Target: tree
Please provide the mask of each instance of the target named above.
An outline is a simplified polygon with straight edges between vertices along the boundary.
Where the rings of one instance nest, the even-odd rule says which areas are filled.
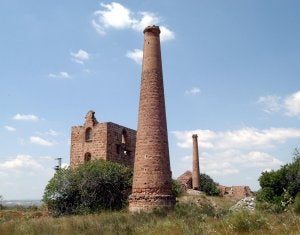
[[[70,214],[85,214],[107,209],[112,210],[117,210],[122,208],[126,205],[128,196],[131,191],[132,181],[132,170],[120,164],[101,160],[94,160],[81,165],[75,169],[61,169],[57,171],[46,187],[43,198],[44,203],[48,206],[49,212],[56,216]]]
[[[4,196],[0,195],[0,209],[3,209],[4,208],[3,203],[3,197]]]
[[[292,163],[281,166],[281,168],[275,171],[273,170],[269,172],[262,172],[261,177],[260,175],[259,181],[261,188],[257,193],[257,201],[262,202],[266,202],[280,206],[284,207],[288,205],[292,201],[294,200],[298,192],[300,192],[300,154],[298,150],[299,149],[295,149],[294,155]]]
[[[206,193],[208,195],[212,196],[216,196],[220,194],[220,191],[217,186],[218,186],[218,184],[214,182],[212,178],[208,175],[200,173],[200,191],[202,191]]]

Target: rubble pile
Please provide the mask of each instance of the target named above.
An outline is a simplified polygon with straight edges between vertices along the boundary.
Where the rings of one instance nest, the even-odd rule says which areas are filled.
[[[239,201],[233,206],[229,209],[232,211],[238,210],[241,209],[248,209],[250,211],[254,211],[255,209],[255,204],[256,206],[255,199],[254,197],[246,197],[244,198]]]

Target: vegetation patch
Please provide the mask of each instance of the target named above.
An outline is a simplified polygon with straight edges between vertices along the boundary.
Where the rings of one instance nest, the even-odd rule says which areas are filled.
[[[49,182],[44,192],[43,201],[47,206],[51,214],[55,216],[74,214],[85,214],[98,212],[102,210],[120,210],[126,206],[128,197],[131,191],[132,181],[132,170],[120,164],[101,160],[95,160],[81,165],[75,169],[68,168],[59,170]]]
[[[261,188],[257,193],[256,198],[258,202],[258,207],[261,209],[266,209],[273,212],[281,212],[291,205],[300,191],[300,153],[296,148],[294,155],[293,162],[289,164],[283,165],[279,170],[267,172],[263,172],[259,179],[259,181]]]
[[[267,227],[267,222],[266,220],[260,213],[256,212],[251,212],[248,210],[240,210],[232,213],[228,215],[228,217],[226,220],[226,222],[232,230],[239,232],[252,232],[254,231],[263,229]]]

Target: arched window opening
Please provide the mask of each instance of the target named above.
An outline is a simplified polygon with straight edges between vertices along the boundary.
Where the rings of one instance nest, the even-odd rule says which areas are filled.
[[[87,142],[92,141],[92,127],[91,129],[90,127],[86,129],[85,136],[85,141]]]
[[[128,156],[130,155],[130,151],[128,149],[128,138],[127,133],[125,129],[123,129],[122,132],[122,138],[121,143],[122,155],[124,156]]]
[[[91,155],[88,151],[87,153],[85,153],[84,157],[84,161],[87,162],[91,160]]]
[[[125,129],[123,129],[122,134],[122,144],[126,144],[127,142],[127,133]]]

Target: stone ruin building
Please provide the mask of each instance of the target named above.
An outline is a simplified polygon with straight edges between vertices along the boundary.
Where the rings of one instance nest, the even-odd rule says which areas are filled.
[[[219,185],[220,193],[221,196],[224,196],[231,197],[235,199],[242,199],[246,197],[253,196],[254,196],[254,194],[251,190],[249,186],[225,186]]]
[[[144,46],[140,98],[138,120],[137,136],[132,193],[129,198],[129,211],[150,211],[157,207],[164,209],[172,209],[175,203],[175,199],[172,195],[172,180],[170,166],[166,114],[165,105],[162,66],[160,44],[160,30],[158,26],[150,26],[145,28],[144,33]]]
[[[137,131],[111,122],[106,122],[102,123],[97,121],[93,111],[89,111],[86,116],[85,123],[81,126],[73,126],[71,133],[71,144],[70,165],[72,168],[91,160],[102,159],[123,164],[134,169],[132,193],[129,197],[129,211],[150,211],[155,208],[172,209],[175,204],[175,199],[172,195],[171,191],[172,187],[172,173],[170,167],[168,139],[164,92],[162,66],[160,44],[160,30],[158,26],[147,26],[144,31],[144,45],[140,97]],[[193,189],[200,190],[200,173],[197,135],[193,135],[193,172],[187,171],[177,179],[187,189],[191,188]],[[221,193],[226,194],[242,195],[247,194],[250,188],[238,188],[230,187],[229,192],[226,186],[221,186]]]
[[[193,188],[192,186],[193,176],[191,171],[187,171],[185,172],[177,178],[177,181],[180,185],[183,190],[186,191]]]
[[[96,119],[93,111],[88,112],[83,126],[73,126],[71,136],[71,149],[70,164],[73,168],[90,160],[99,159],[107,160],[120,163],[134,168],[132,193],[129,198],[129,211],[150,211],[158,207],[164,209],[170,209],[174,207],[175,199],[172,195],[171,191],[172,187],[172,181],[170,165],[167,128],[164,94],[162,67],[160,44],[160,30],[158,26],[148,26],[144,31],[144,46],[139,110],[137,131],[127,128],[111,122],[103,123],[99,123]]]
[[[133,168],[135,152],[136,131],[111,122],[98,122],[95,117],[95,112],[89,111],[86,116],[84,126],[73,126],[71,132],[71,143],[70,166],[73,168],[87,161],[99,159],[120,163]]]
[[[187,171],[185,172],[177,178],[177,182],[181,185],[181,188],[185,191],[189,190],[190,189],[199,190],[201,182],[200,181],[199,157],[198,148],[198,142],[197,137],[198,137],[195,133],[193,136],[192,134],[193,142],[193,162],[192,173],[191,171]],[[246,197],[253,196],[254,194],[251,190],[249,186],[226,186],[218,185],[218,187],[220,191],[220,196],[233,197],[231,198],[238,199],[242,199]]]

